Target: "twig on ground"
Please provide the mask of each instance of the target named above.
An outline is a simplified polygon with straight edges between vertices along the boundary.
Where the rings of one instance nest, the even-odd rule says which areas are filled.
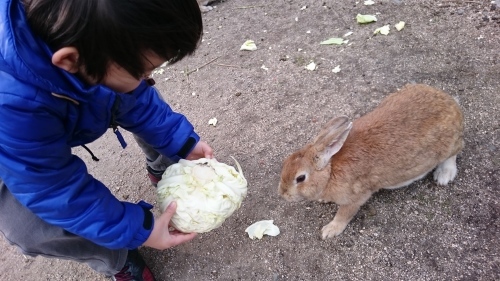
[[[189,71],[186,72],[186,76],[188,76],[192,73],[197,71],[206,66],[212,63],[219,58],[221,57],[219,56],[206,63],[198,67],[193,70]]]
[[[235,65],[221,64],[216,64],[214,65],[228,67],[240,68],[240,66]]]
[[[464,3],[479,4],[484,4],[483,2],[473,1],[469,1],[453,0],[441,0],[444,2],[455,2]]]
[[[234,8],[235,9],[248,9],[253,8],[264,7],[268,5],[253,5],[251,6],[242,6]]]

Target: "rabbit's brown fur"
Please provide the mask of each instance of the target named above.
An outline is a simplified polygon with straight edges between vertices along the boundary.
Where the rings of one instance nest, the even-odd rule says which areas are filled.
[[[409,85],[385,98],[377,108],[356,120],[351,124],[346,117],[335,118],[323,129],[315,140],[291,155],[284,161],[279,189],[280,194],[289,201],[312,200],[327,202],[334,202],[340,206],[333,221],[323,228],[323,239],[340,234],[358,210],[370,197],[373,193],[381,189],[391,189],[407,185],[422,177],[435,168],[434,176],[438,184],[445,185],[456,176],[456,155],[463,149],[463,115],[456,101],[449,95],[432,87],[418,84]],[[333,155],[325,150],[334,150]],[[302,182],[300,176],[305,176]]]

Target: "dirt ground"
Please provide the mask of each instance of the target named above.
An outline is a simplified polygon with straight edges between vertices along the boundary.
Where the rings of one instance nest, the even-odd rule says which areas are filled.
[[[154,74],[159,89],[174,109],[187,115],[203,138],[212,145],[220,162],[232,163],[230,156],[234,156],[241,164],[249,184],[249,192],[241,208],[218,229],[198,236],[193,242],[164,251],[142,248],[141,252],[160,281],[173,280],[477,280],[500,280],[500,1],[422,0],[375,0],[375,5],[367,6],[362,1],[316,0],[227,0],[214,3],[215,9],[203,15],[205,32],[203,42],[195,55]],[[332,117],[343,114],[355,118],[371,110],[386,96],[407,83],[425,83],[445,91],[459,98],[466,118],[465,148],[458,158],[458,177],[446,187],[437,186],[430,176],[399,190],[379,192],[366,203],[341,236],[325,241],[320,239],[320,229],[334,217],[336,204],[288,203],[278,196],[277,189],[282,160],[289,154],[313,138],[323,124]],[[109,133],[89,146],[102,161],[94,163],[84,150],[78,148],[73,151],[86,160],[91,173],[110,187],[118,198],[135,202],[142,199],[156,204],[155,191],[147,180],[142,155],[130,135],[126,134],[129,145],[124,151],[113,134]],[[83,265],[68,261],[25,257],[2,239],[0,243],[0,280],[110,280]],[[257,220],[272,219],[281,230],[280,235],[259,240],[249,240],[245,228]],[[349,32],[348,43],[340,46],[318,44],[331,37],[340,37]],[[361,25],[354,20],[358,13],[377,15],[377,23]],[[240,46],[248,39],[256,41],[257,51],[240,51]],[[389,35],[373,35],[374,29],[387,24],[392,25]],[[311,60],[318,65],[314,72],[304,68]],[[405,29],[398,31],[393,27],[400,21],[406,21]],[[214,116],[219,121],[215,127],[207,123]],[[331,72],[340,65],[340,73]]]

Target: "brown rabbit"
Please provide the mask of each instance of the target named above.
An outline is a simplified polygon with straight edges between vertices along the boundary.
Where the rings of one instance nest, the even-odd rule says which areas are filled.
[[[326,125],[312,143],[306,145],[286,158],[283,165],[279,187],[279,193],[288,201],[316,200],[322,202],[335,202],[339,207],[334,219],[322,229],[322,238],[326,239],[341,234],[362,205],[376,192],[381,189],[393,189],[405,186],[423,177],[435,167],[434,178],[439,185],[446,185],[457,175],[456,158],[464,146],[463,135],[463,115],[457,102],[448,94],[426,85],[407,85],[401,90],[386,97],[377,108],[351,123],[346,116],[334,118]]]

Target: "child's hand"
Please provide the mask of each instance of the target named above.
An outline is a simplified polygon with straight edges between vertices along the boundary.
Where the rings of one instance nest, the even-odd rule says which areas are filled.
[[[213,149],[205,142],[200,140],[196,145],[192,152],[185,158],[188,160],[196,160],[202,158],[213,158]]]
[[[167,208],[163,214],[157,219],[155,221],[154,227],[152,233],[143,245],[157,249],[162,250],[184,243],[190,241],[198,234],[194,233],[182,233],[176,230],[172,231],[169,231],[169,224],[172,217],[175,213],[176,207],[176,203],[172,202]]]

